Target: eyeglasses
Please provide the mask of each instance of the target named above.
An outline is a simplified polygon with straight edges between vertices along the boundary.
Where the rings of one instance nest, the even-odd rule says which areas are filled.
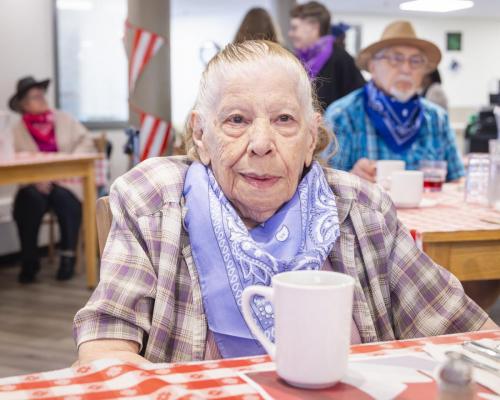
[[[393,67],[400,67],[408,61],[410,68],[414,70],[418,70],[423,68],[427,65],[427,60],[424,56],[420,55],[415,55],[408,57],[400,53],[383,53],[374,57],[375,60],[380,60],[384,59]]]

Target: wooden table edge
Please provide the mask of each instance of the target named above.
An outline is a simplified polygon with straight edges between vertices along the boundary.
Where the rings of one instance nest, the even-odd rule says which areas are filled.
[[[422,232],[422,240],[424,244],[429,243],[447,243],[469,241],[495,241],[500,240],[500,224],[498,229],[493,229],[489,230],[485,229],[479,230],[465,230],[445,232]]]

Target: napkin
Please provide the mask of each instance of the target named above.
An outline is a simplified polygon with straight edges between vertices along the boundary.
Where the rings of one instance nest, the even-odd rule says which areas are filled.
[[[408,385],[415,384],[431,383],[432,379],[417,370],[432,371],[437,364],[424,354],[408,353],[403,354],[384,356],[357,358],[349,362],[347,373],[339,384],[327,389],[307,390],[290,387],[279,378],[273,368],[266,371],[243,373],[239,375],[267,400],[294,400],[306,398],[311,399],[346,399],[346,398],[387,400],[396,398],[407,389]]]

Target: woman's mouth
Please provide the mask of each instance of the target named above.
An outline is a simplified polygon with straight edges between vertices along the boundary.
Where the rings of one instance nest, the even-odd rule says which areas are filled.
[[[255,187],[261,189],[266,189],[272,187],[280,179],[278,176],[268,175],[266,174],[262,175],[250,173],[244,174],[246,173],[241,173],[241,175],[246,182]]]

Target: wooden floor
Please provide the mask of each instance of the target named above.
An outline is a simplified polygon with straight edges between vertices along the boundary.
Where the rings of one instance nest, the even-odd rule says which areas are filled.
[[[77,310],[84,305],[91,293],[86,287],[85,276],[82,274],[65,283],[57,282],[54,278],[58,265],[50,265],[45,260],[38,278],[39,283],[31,285],[21,285],[17,283],[18,267],[0,267],[0,377],[65,368],[73,363],[76,359],[76,351],[72,335],[72,319]],[[500,299],[489,313],[493,319],[500,325]]]
[[[72,336],[72,320],[77,310],[84,305],[91,293],[87,288],[84,274],[79,275],[69,282],[59,282],[55,280],[57,265],[51,265],[45,261],[38,276],[38,283],[30,285],[21,285],[17,283],[17,275],[20,267],[0,267],[0,377],[65,368],[73,363],[76,359],[76,350]]]

